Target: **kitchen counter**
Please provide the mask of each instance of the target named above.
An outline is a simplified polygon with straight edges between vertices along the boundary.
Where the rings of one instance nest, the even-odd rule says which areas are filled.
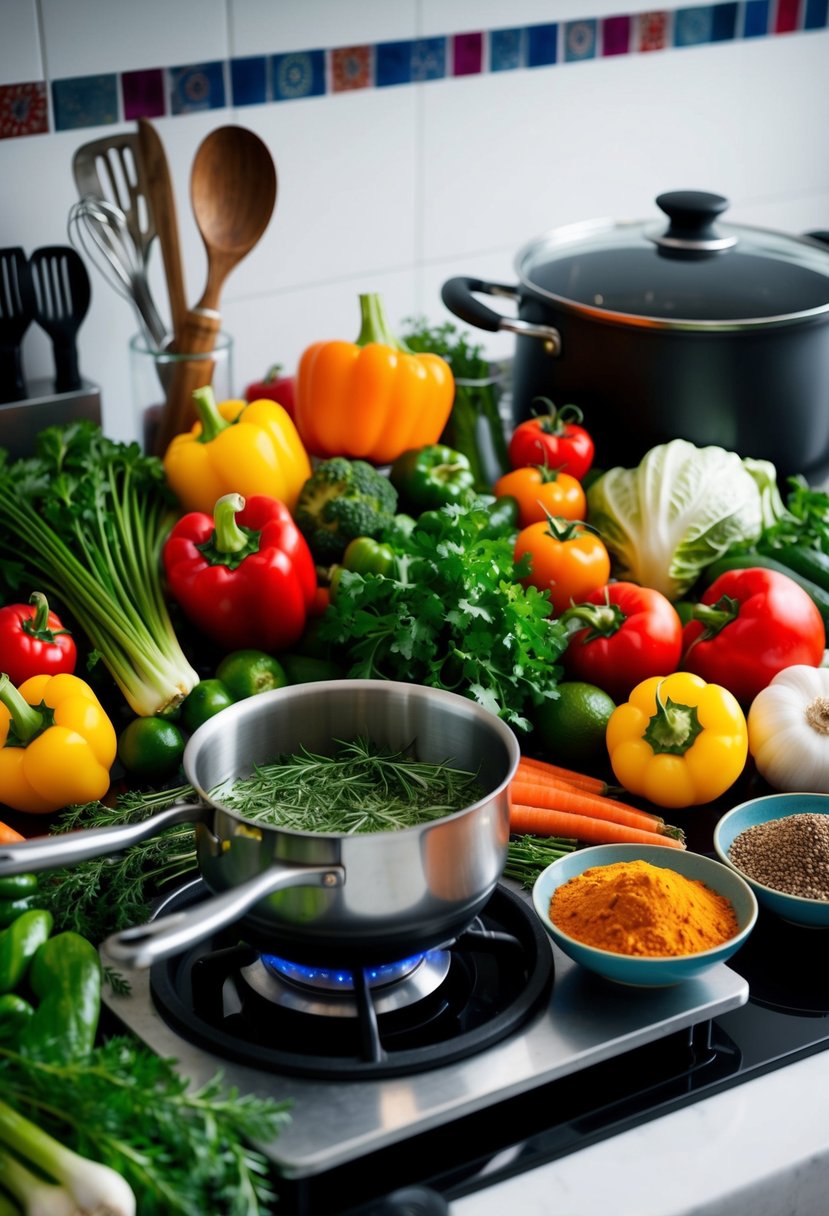
[[[829,1209],[829,1054],[829,1050],[803,1059],[535,1169],[451,1203],[451,1216],[500,1216],[509,1211],[525,1216],[606,1216],[610,1208],[618,1216],[825,1216]]]

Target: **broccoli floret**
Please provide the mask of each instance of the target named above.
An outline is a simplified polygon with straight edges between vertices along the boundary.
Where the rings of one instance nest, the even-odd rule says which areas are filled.
[[[350,540],[360,536],[378,537],[391,524],[397,508],[398,495],[388,478],[366,461],[335,457],[319,463],[301,490],[294,513],[295,522],[307,541],[316,561],[321,564],[330,564],[340,560]]]

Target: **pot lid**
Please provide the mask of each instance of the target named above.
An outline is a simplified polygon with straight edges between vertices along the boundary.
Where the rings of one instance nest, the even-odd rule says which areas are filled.
[[[602,219],[561,227],[529,243],[517,254],[516,269],[521,282],[532,291],[569,309],[625,324],[654,325],[661,328],[728,329],[789,322],[829,312],[829,246],[818,239],[717,222],[729,204],[722,196],[696,191],[678,191],[660,195],[655,201],[669,219],[620,223]]]

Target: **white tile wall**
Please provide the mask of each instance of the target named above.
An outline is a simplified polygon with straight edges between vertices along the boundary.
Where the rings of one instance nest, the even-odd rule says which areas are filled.
[[[723,192],[732,199],[731,219],[796,232],[829,226],[829,161],[823,152],[829,120],[829,32],[823,31],[391,88],[157,120],[173,169],[189,295],[195,302],[204,286],[205,254],[189,208],[189,168],[199,142],[212,127],[235,121],[258,131],[273,153],[280,179],[276,211],[262,242],[227,280],[223,301],[225,325],[235,338],[236,392],[278,360],[293,368],[305,346],[320,337],[356,337],[360,291],[382,290],[392,323],[422,312],[436,322],[451,319],[440,299],[441,284],[454,273],[513,282],[517,247],[552,226],[597,215],[631,218],[652,215],[657,192],[690,187]],[[149,0],[139,5],[103,0],[42,0],[46,69],[53,74],[143,67],[234,54],[340,45],[526,22],[612,14],[628,7],[604,0],[495,0],[365,0],[360,5],[324,0]],[[0,245],[36,246],[65,240],[66,215],[75,195],[70,162],[78,145],[103,133],[93,129],[0,141],[0,179],[4,183]],[[92,268],[93,300],[80,340],[81,370],[102,387],[105,427],[116,437],[129,437],[133,429],[127,342],[136,325],[129,307]],[[0,81],[11,81],[8,60],[31,63],[38,50],[34,0],[0,0],[0,17],[15,10],[13,55],[0,37]],[[44,336],[32,326],[23,347],[26,370],[31,377],[50,374],[50,350]],[[511,337],[475,334],[493,358],[510,354]],[[166,312],[158,255],[150,267],[153,286]],[[122,40],[111,17],[116,9],[128,24]]]
[[[37,19],[36,0],[0,0],[0,81],[7,83],[22,83],[41,79],[44,73]]]

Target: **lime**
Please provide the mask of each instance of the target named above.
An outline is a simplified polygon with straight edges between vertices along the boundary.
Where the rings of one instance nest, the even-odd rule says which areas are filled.
[[[565,682],[557,684],[558,698],[544,701],[533,713],[533,741],[551,761],[574,768],[607,763],[607,754],[605,740],[607,723],[616,706],[614,700],[598,686],[578,681]]]
[[[232,704],[234,700],[226,685],[217,678],[201,680],[189,693],[182,704],[182,723],[187,732],[192,732],[214,715]]]
[[[185,745],[184,735],[176,723],[162,717],[148,716],[137,718],[130,722],[120,734],[117,746],[118,757],[126,770],[132,774],[152,780],[161,780],[171,775],[180,765]]]
[[[288,678],[283,667],[274,657],[263,651],[254,649],[243,649],[229,653],[220,663],[216,670],[216,678],[224,684],[234,701],[242,700],[254,695],[286,686],[288,682]]]

